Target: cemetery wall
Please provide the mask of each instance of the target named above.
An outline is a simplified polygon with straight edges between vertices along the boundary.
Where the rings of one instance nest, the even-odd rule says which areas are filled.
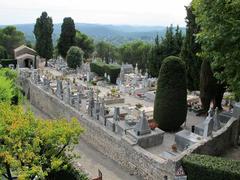
[[[236,144],[238,140],[238,134],[239,120],[236,118],[232,117],[223,128],[222,128],[213,134],[213,136],[208,138],[207,142],[206,142],[202,144],[193,151],[193,152],[201,154],[214,155],[221,155],[224,151],[232,146],[236,145]]]
[[[69,119],[73,117],[78,118],[81,124],[86,130],[82,137],[86,142],[91,144],[93,147],[121,165],[123,167],[132,173],[142,176],[145,179],[163,179],[166,175],[170,179],[174,179],[175,171],[175,162],[169,161],[164,160],[157,156],[150,153],[139,146],[131,144],[125,136],[121,138],[112,132],[106,129],[95,121],[89,119],[88,115],[79,112],[56,97],[46,92],[42,89],[31,82],[30,80],[23,79],[21,84],[29,99],[32,104],[40,109],[45,113],[51,117],[56,118],[63,117]]]

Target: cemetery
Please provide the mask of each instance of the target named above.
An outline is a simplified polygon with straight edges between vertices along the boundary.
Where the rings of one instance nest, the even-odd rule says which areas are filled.
[[[124,64],[119,68],[120,65],[113,64],[106,68],[107,70],[99,72],[98,63],[92,64],[87,63],[83,64],[75,70],[69,71],[65,62],[61,60],[49,60],[49,66],[36,69],[32,68],[17,68],[19,75],[19,84],[32,104],[53,118],[64,117],[69,118],[76,117],[86,130],[83,136],[84,140],[111,159],[115,161],[134,174],[139,175],[146,179],[186,179],[184,172],[179,175],[181,168],[181,161],[184,156],[195,152],[200,154],[219,155],[227,148],[238,143],[239,125],[240,105],[236,103],[233,109],[221,112],[217,109],[210,108],[207,117],[201,117],[195,116],[192,110],[199,101],[198,93],[188,93],[187,98],[187,102],[189,106],[189,110],[185,121],[179,129],[171,132],[163,130],[157,127],[153,120],[154,106],[154,101],[156,94],[157,78],[150,78],[147,72],[143,74],[138,69],[138,65],[133,66],[128,64]],[[113,70],[108,70],[109,67],[118,71],[117,76]],[[105,67],[104,63],[99,66]]]

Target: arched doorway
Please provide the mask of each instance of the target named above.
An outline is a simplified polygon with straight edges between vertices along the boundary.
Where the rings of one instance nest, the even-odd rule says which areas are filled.
[[[33,60],[31,59],[25,59],[24,62],[24,66],[28,68],[31,68],[33,65]]]

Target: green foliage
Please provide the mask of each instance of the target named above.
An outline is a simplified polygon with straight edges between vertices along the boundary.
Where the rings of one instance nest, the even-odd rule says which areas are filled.
[[[16,27],[12,26],[8,26],[0,30],[0,46],[2,46],[6,49],[7,53],[7,57],[9,58],[13,58],[14,57],[13,50],[19,46],[25,43],[25,38],[23,33],[19,31],[16,30]]]
[[[162,62],[166,57],[171,56],[179,56],[181,50],[183,39],[182,32],[178,26],[177,27],[174,34],[174,30],[172,24],[170,27],[167,27],[165,35],[160,42],[158,35],[157,36],[155,40],[155,44],[154,45],[151,49],[148,62],[149,72],[151,76],[156,77],[159,75],[159,72]]]
[[[109,63],[117,60],[118,56],[118,51],[117,47],[110,43],[109,43],[102,41],[98,43],[97,42],[96,47],[97,57],[101,58],[103,60],[107,63]]]
[[[67,52],[70,48],[70,47],[75,45],[76,41],[75,42],[76,31],[74,21],[71,17],[67,17],[63,19],[63,23],[61,28],[61,32],[57,47],[58,47],[58,51],[60,55],[64,58],[66,58]]]
[[[34,27],[34,33],[36,40],[36,50],[40,56],[46,59],[46,67],[47,65],[47,60],[51,59],[53,56],[53,44],[52,40],[53,26],[52,18],[48,16],[47,12],[42,12],[41,16],[38,19],[37,17],[36,23]]]
[[[186,64],[187,74],[187,85],[189,90],[199,90],[200,76],[200,69],[202,60],[201,59],[197,54],[201,51],[201,47],[200,44],[196,42],[196,34],[200,31],[200,27],[196,23],[195,16],[193,13],[193,7],[189,5],[186,9],[187,14],[186,21],[187,25],[186,26],[186,37],[185,37],[181,52],[181,57],[185,63]]]
[[[164,60],[160,70],[154,106],[154,118],[157,123],[162,130],[167,131],[173,131],[178,129],[186,119],[187,107],[187,101],[186,78],[186,74],[185,65],[183,61],[179,58],[174,56],[169,56]]]
[[[210,63],[208,60],[203,60],[202,62],[200,76],[200,96],[203,110],[206,112],[209,110],[210,104],[213,99],[214,99],[216,88],[216,82],[214,77],[213,74]]]
[[[80,31],[77,30],[76,33],[75,42],[76,40],[76,46],[77,46],[83,50],[84,52],[84,56],[85,58],[89,58],[91,54],[92,54],[94,50],[94,46],[93,39],[92,39],[85,34],[80,32]]]
[[[0,59],[0,64],[4,67],[9,67],[10,64],[13,64],[16,68],[17,64],[17,60],[15,59]]]
[[[149,59],[149,51],[151,47],[150,44],[148,44],[142,41],[134,41],[122,45],[119,49],[120,61],[126,63],[132,64],[134,65],[138,64],[138,68],[145,72],[147,68],[147,65],[146,60]]]
[[[206,155],[191,154],[182,159],[182,163],[185,171],[186,171],[189,180],[218,180],[239,180],[240,178],[240,168],[239,170],[240,165],[240,161],[230,160],[224,159],[219,157],[215,157]]]
[[[100,60],[97,60],[97,61],[90,63],[90,68],[91,72],[94,72],[100,76],[104,76],[105,71],[104,67],[105,63]]]
[[[105,72],[106,73],[110,76],[110,82],[114,84],[116,83],[116,80],[119,75],[121,68],[119,65],[115,64],[107,64],[101,61],[95,61],[97,62],[92,62],[90,65],[91,72],[95,72],[96,73],[100,76],[103,76]]]
[[[0,172],[11,179],[12,173],[20,179],[31,179],[36,176],[40,179],[44,179],[51,171],[59,171],[67,168],[70,161],[74,156],[72,153],[65,153],[73,151],[73,145],[78,143],[80,135],[83,131],[77,119],[73,119],[70,121],[64,119],[54,120],[44,120],[35,118],[32,113],[28,111],[24,111],[22,107],[18,106],[12,106],[7,103],[0,103],[0,144],[1,142],[0,151]]]
[[[7,59],[8,57],[7,58],[7,53],[6,49],[2,46],[0,44],[0,60],[3,59]]]
[[[0,102],[11,102],[12,97],[13,99],[14,94],[12,86],[13,86],[12,83],[13,82],[5,77],[1,76],[0,77]]]
[[[71,68],[76,69],[76,68],[81,66],[83,59],[84,52],[78,47],[77,46],[73,46],[68,50],[66,58],[67,60],[68,67]]]
[[[240,67],[239,59],[240,55],[240,42],[239,44],[240,38],[239,30],[240,24],[239,18],[240,10],[240,0],[221,0],[215,1],[197,0],[193,0],[194,13],[197,18],[197,23],[201,26],[201,30],[197,36],[197,40],[201,43],[202,51],[202,56],[206,58],[211,60],[213,67],[222,67],[223,71],[219,72],[215,72],[215,76],[221,81],[225,81],[230,85],[230,89],[235,93],[236,97],[240,97],[240,75],[239,71]]]
[[[63,169],[59,171],[53,171],[50,173],[49,174],[46,178],[46,180],[89,180],[89,179],[86,174],[82,173],[83,172],[78,172],[70,163],[66,169]]]
[[[114,84],[115,84],[118,77],[120,73],[121,69],[122,68],[118,65],[114,64],[105,64],[104,67],[105,72],[110,76],[110,82]]]

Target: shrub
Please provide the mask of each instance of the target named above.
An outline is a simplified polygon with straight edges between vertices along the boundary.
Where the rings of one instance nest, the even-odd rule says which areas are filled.
[[[192,154],[183,158],[182,162],[184,169],[188,176],[188,180],[217,180],[239,180],[240,178],[240,161],[230,160],[224,159],[222,158],[205,155]]]
[[[165,58],[161,67],[159,75],[157,88],[155,101],[154,108],[154,118],[157,123],[162,130],[167,131],[173,131],[178,129],[186,119],[187,107],[187,101],[186,78],[186,74],[185,65],[183,61],[179,58],[174,56],[170,56]]]
[[[76,69],[76,68],[81,66],[83,59],[84,52],[78,47],[74,46],[73,46],[68,50],[66,58],[67,60],[68,67],[71,68]]]
[[[110,82],[114,84],[116,83],[116,80],[119,75],[121,68],[119,65],[115,64],[107,64],[101,61],[95,61],[97,62],[92,62],[90,65],[91,72],[94,72],[100,76],[104,76],[104,73],[107,73],[110,77]]]
[[[115,84],[118,77],[121,69],[119,65],[109,64],[105,64],[104,67],[105,72],[109,75],[110,75],[110,82],[114,84]]]
[[[90,63],[90,66],[91,72],[94,72],[100,76],[104,76],[105,71],[104,66],[106,64],[101,61],[97,61],[95,62]]]
[[[7,77],[0,76],[0,102],[10,102],[14,95],[13,84],[12,86],[12,81],[6,78]]]
[[[0,64],[4,67],[9,67],[10,64],[13,64],[16,69],[17,64],[17,60],[15,59],[0,59]]]

